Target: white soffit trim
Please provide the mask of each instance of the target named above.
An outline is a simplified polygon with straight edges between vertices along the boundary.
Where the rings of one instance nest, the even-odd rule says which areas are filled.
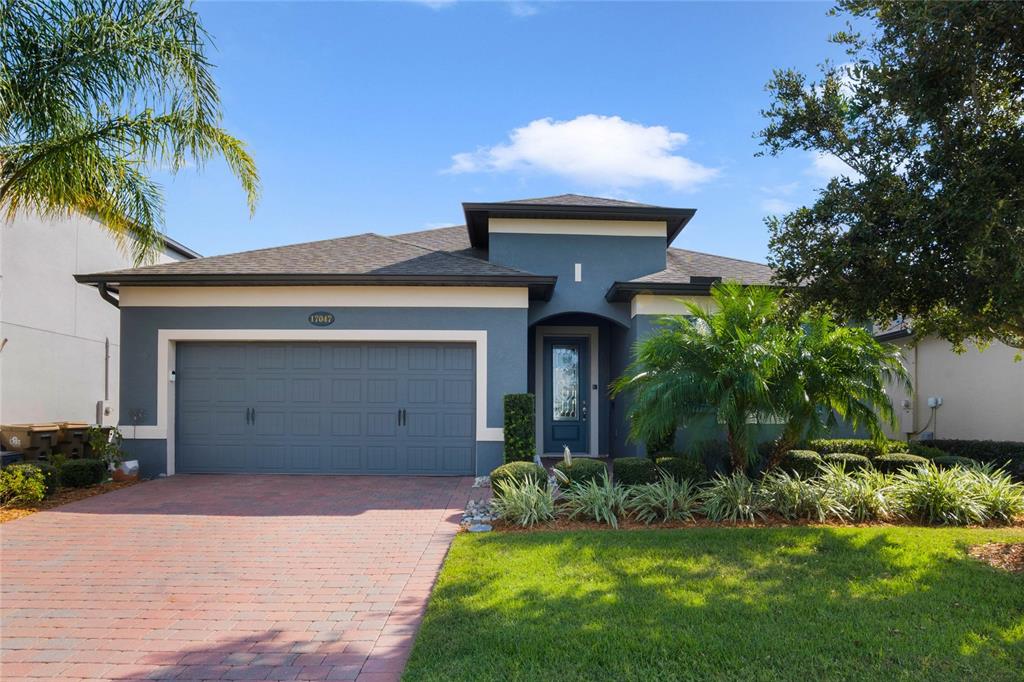
[[[631,318],[640,315],[684,315],[689,313],[683,304],[684,301],[693,303],[704,309],[714,311],[717,307],[710,296],[678,296],[638,294],[631,300]]]
[[[487,426],[487,330],[352,330],[316,329],[308,330],[220,329],[190,330],[186,329],[159,329],[157,343],[157,425],[124,426],[126,435],[138,439],[167,439],[167,475],[174,475],[174,428],[175,382],[170,381],[170,372],[175,369],[175,343],[191,341],[297,341],[320,342],[339,341],[448,342],[466,342],[476,344],[476,441],[503,442],[503,428]]]
[[[122,285],[120,289],[120,307],[360,307],[461,308],[529,308],[528,288],[522,287],[366,286],[209,286],[163,287]]]
[[[488,222],[488,233],[578,235],[649,237],[667,238],[667,225],[665,221],[582,220],[562,219],[524,219],[490,218]]]

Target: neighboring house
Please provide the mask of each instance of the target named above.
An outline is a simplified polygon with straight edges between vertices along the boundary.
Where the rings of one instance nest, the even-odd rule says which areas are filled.
[[[1024,441],[1024,362],[1016,362],[1015,357],[1022,351],[995,341],[983,350],[969,344],[963,353],[956,353],[949,342],[934,336],[916,339],[908,325],[897,323],[876,333],[877,340],[896,345],[900,348],[913,390],[913,396],[903,389],[890,389],[890,395],[899,420],[898,428],[889,433],[890,437],[905,438],[910,434],[920,439],[976,439]]]
[[[608,384],[625,369],[637,339],[648,332],[659,314],[683,311],[679,297],[706,301],[712,284],[722,279],[767,284],[772,273],[765,265],[669,247],[695,211],[573,195],[518,201],[462,204],[467,225],[388,236],[370,234],[76,277],[80,282],[119,289],[122,321],[121,418],[130,452],[141,460],[144,475],[181,472],[310,472],[447,475],[486,474],[502,462],[503,395],[528,391],[537,395],[537,443],[541,453],[560,453],[566,444],[577,454],[619,456],[642,451],[642,446],[626,442],[625,404],[608,399]]]
[[[76,283],[72,275],[79,272],[129,267],[132,261],[121,252],[109,232],[97,221],[81,215],[51,220],[32,213],[21,213],[14,221],[0,225],[0,423],[74,421],[97,422],[97,402],[105,401],[111,412],[103,418],[109,423],[117,423],[119,337],[120,315],[118,310],[100,298],[94,288]],[[168,238],[158,262],[173,262],[199,257],[196,253]]]

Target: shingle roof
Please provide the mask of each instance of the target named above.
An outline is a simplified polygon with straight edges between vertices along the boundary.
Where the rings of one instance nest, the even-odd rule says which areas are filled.
[[[574,194],[562,194],[553,196],[525,199],[511,200],[502,203],[544,206],[581,206],[604,207],[644,207],[653,208],[653,205],[615,199]]]
[[[689,282],[691,277],[709,278],[714,277],[741,282],[745,284],[770,284],[773,274],[771,268],[764,264],[698,252],[674,248],[669,248],[666,255],[666,266],[664,270],[631,280],[631,282],[653,282],[682,283]]]
[[[470,258],[440,250],[433,250],[404,240],[367,233],[354,236],[275,247],[171,263],[164,263],[104,273],[111,276],[132,275],[194,274],[245,275],[270,274],[325,274],[432,275],[521,275],[530,273],[475,258]]]

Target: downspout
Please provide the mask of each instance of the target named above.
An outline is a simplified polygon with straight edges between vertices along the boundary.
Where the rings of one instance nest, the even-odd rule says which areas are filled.
[[[101,298],[116,308],[119,308],[119,300],[113,296],[105,282],[98,283],[98,290]]]

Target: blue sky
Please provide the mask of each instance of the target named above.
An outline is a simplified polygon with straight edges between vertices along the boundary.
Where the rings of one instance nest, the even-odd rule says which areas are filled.
[[[776,158],[755,158],[766,84],[774,67],[795,67],[812,72],[825,57],[842,62],[843,54],[825,40],[842,22],[826,16],[826,3],[541,3],[525,2],[253,3],[201,2],[197,6],[217,45],[212,53],[229,129],[249,143],[263,177],[263,198],[251,220],[241,190],[220,162],[164,180],[167,193],[167,234],[207,255],[368,232],[391,234],[462,222],[461,201],[494,201],[572,192],[609,196],[699,210],[674,246],[761,261],[768,255],[764,215],[808,201],[828,177],[828,164],[798,151]]]

